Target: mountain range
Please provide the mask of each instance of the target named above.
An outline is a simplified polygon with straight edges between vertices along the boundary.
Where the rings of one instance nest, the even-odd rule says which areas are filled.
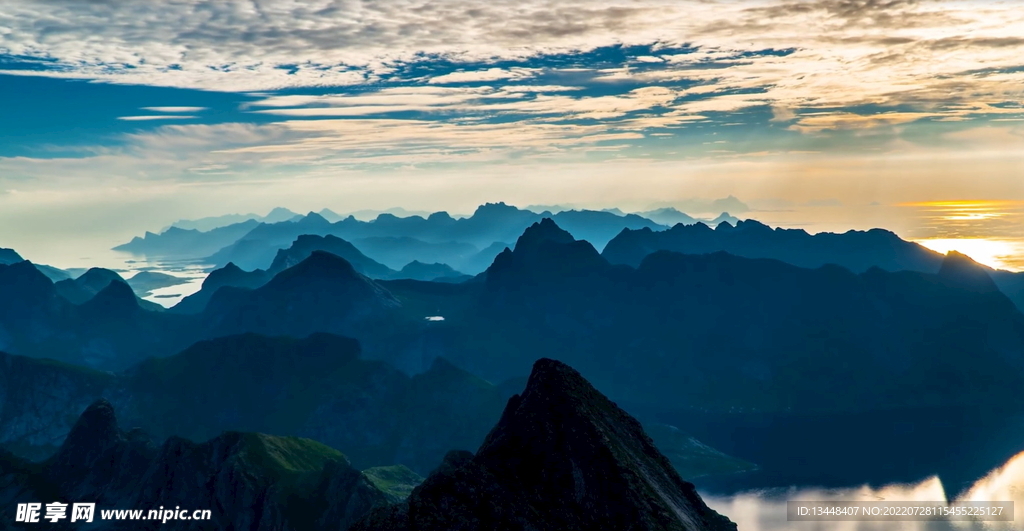
[[[807,268],[816,268],[831,264],[839,265],[856,273],[861,273],[875,267],[888,271],[913,271],[936,274],[944,261],[944,256],[916,243],[903,240],[890,231],[879,229],[841,233],[820,233],[812,235],[801,229],[772,228],[754,220],[745,220],[734,224],[720,223],[713,229],[705,224],[677,225],[662,231],[646,229],[625,229],[605,246],[602,255],[611,263],[638,266],[645,257],[656,251],[672,251],[685,254],[705,254],[723,251],[733,255],[749,258],[768,258]],[[1006,295],[1024,311],[1024,274],[994,270],[982,265]]]
[[[194,313],[144,311],[128,290],[104,289],[85,312],[59,302],[51,284],[41,275],[17,288],[0,318],[9,352],[46,357],[117,371],[151,356],[168,356],[199,340],[249,332],[302,337],[315,332],[329,332],[358,338],[367,358],[382,360],[409,374],[425,371],[439,355],[489,381],[500,381],[525,375],[536,358],[545,356],[569,362],[614,398],[637,404],[664,404],[715,409],[754,408],[762,411],[843,410],[1014,401],[1011,389],[1024,379],[1024,317],[999,289],[993,289],[988,271],[960,255],[945,256],[936,273],[891,272],[875,267],[858,274],[835,264],[809,269],[770,259],[750,259],[720,252],[698,255],[656,250],[634,267],[613,264],[586,241],[577,240],[550,218],[534,223],[475,280],[456,283],[369,279],[343,258],[320,250],[274,276],[228,268],[210,277],[193,304]],[[215,283],[232,279],[249,284],[245,286]],[[969,370],[960,369],[968,352]]]
[[[614,405],[571,368],[551,360],[539,360],[521,394],[513,395],[475,454],[456,449],[424,480],[400,466],[370,468],[360,472],[338,451],[308,439],[229,431],[200,444],[176,436],[156,445],[140,429],[121,430],[114,407],[107,399],[93,402],[77,420],[55,454],[42,462],[33,462],[0,452],[0,499],[8,505],[59,500],[97,503],[97,513],[105,509],[151,510],[160,506],[211,510],[208,522],[104,522],[108,529],[249,529],[276,530],[525,529],[552,530],[617,529],[730,530],[736,525],[704,504],[691,484],[683,480],[636,420]],[[12,528],[11,513],[3,512],[0,522]]]

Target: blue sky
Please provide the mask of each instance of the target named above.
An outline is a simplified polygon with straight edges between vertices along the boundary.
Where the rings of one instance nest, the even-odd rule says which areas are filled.
[[[1010,2],[838,0],[562,1],[484,2],[477,0],[421,1],[320,0],[301,4],[283,0],[149,3],[9,0],[0,16],[0,199],[9,232],[126,229],[125,217],[152,229],[175,219],[284,206],[299,210],[385,208],[467,211],[483,201],[639,208],[697,197],[737,196],[762,210],[785,210],[803,205],[892,206],[887,215],[873,218],[851,210],[788,220],[837,228],[855,223],[900,225],[898,203],[961,199],[1024,200],[1024,95],[1024,3]]]

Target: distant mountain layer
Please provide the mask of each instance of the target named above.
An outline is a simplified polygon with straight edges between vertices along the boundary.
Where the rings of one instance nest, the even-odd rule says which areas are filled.
[[[525,529],[580,531],[599,529],[663,531],[736,530],[736,524],[707,507],[691,484],[683,480],[646,434],[640,424],[595,389],[574,370],[558,362],[542,358],[535,365],[525,390],[509,400],[500,419],[475,454],[465,451],[449,453],[442,465],[414,490],[406,501],[389,507],[376,509],[354,526],[357,531],[394,530],[440,531],[454,529],[472,531]]]
[[[471,217],[456,219],[442,211],[426,216],[399,217],[384,212],[371,221],[361,221],[352,216],[333,222],[322,215],[312,212],[301,218],[275,223],[261,223],[251,220],[203,232],[173,227],[160,234],[148,233],[114,249],[145,255],[194,259],[209,257],[210,262],[221,266],[231,261],[244,269],[266,268],[277,250],[288,246],[301,235],[337,236],[351,242],[366,240],[365,244],[379,246],[375,251],[359,248],[368,255],[396,270],[412,260],[428,263],[443,262],[463,271],[459,261],[496,242],[512,241],[529,225],[541,219],[540,214],[499,203],[480,206]],[[587,211],[565,211],[554,215],[555,219],[578,236],[601,246],[625,228],[664,228],[656,223],[635,215],[619,215],[609,212]],[[438,254],[441,250],[429,244],[462,244],[457,254]],[[416,253],[388,238],[405,238],[422,248]]]
[[[216,228],[205,232],[194,229],[183,229],[173,226],[159,234],[148,232],[142,237],[135,237],[130,242],[115,247],[112,249],[139,255],[185,259],[196,259],[205,257],[233,243],[259,225],[259,221],[251,220]]]
[[[179,220],[172,224],[171,227],[187,230],[209,231],[218,228],[233,224],[240,223],[251,220],[268,223],[275,223],[290,220],[300,215],[285,208],[278,207],[271,210],[266,216],[262,216],[255,214],[232,214],[210,217],[206,217],[194,220]]]

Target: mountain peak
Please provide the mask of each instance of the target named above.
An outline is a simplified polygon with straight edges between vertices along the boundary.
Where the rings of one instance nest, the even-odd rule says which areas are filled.
[[[84,449],[100,447],[105,447],[118,440],[122,437],[112,404],[105,399],[99,399],[92,403],[80,416],[70,431],[62,445],[60,452],[65,453],[69,451],[80,452]]]
[[[327,275],[332,276],[343,276],[358,277],[359,275],[350,262],[339,256],[323,250],[313,250],[307,258],[303,260],[298,264],[286,271],[292,271],[296,274],[319,276]]]
[[[547,241],[566,244],[576,242],[575,238],[568,232],[562,229],[549,217],[545,217],[541,221],[531,224],[518,239],[515,248],[516,251],[520,251],[529,247],[534,247],[543,242]]]
[[[968,256],[955,251],[949,251],[942,262],[938,275],[942,279],[948,283],[962,288],[966,288],[972,291],[986,293],[1000,291],[988,273],[985,266],[978,263]]]
[[[477,453],[477,460],[500,477],[506,477],[510,488],[527,492],[532,502],[555,514],[576,513],[562,522],[562,528],[657,529],[736,529],[730,521],[707,507],[697,494],[694,486],[680,478],[668,459],[657,450],[639,422],[598,391],[574,369],[559,361],[544,358],[536,361],[524,392],[511,398],[502,416]]]
[[[7,248],[0,248],[0,264],[7,265],[23,261],[24,260],[15,250]]]
[[[413,492],[406,505],[373,513],[354,528],[360,531],[389,529],[430,531],[455,528],[476,531],[495,529],[554,529],[578,531],[596,529],[647,531],[735,531],[737,526],[705,505],[692,485],[681,479],[666,457],[657,450],[639,423],[599,392],[572,368],[553,359],[537,360],[523,394],[511,397],[500,419],[475,455],[465,452],[449,452],[442,465]]]

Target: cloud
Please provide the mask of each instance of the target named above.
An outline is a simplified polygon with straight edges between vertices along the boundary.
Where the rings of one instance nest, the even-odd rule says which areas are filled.
[[[176,119],[193,119],[197,117],[193,115],[140,115],[136,116],[122,116],[117,118],[118,120],[127,121],[146,121]]]
[[[195,113],[207,110],[207,107],[171,106],[159,106],[155,107],[142,107],[143,110],[166,113]]]

